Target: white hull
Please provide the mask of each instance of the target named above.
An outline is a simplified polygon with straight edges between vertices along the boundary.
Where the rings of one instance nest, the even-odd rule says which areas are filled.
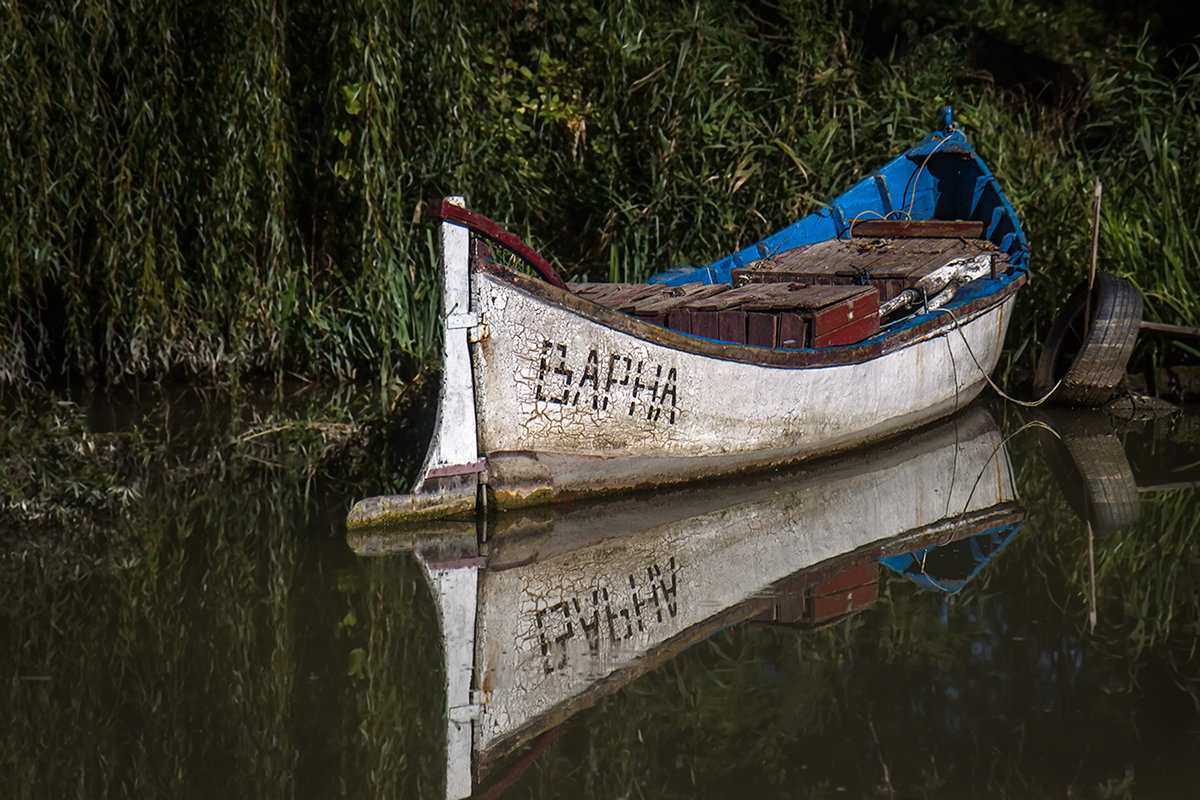
[[[514,512],[503,523],[508,529],[480,547],[471,531],[449,524],[427,530],[351,536],[354,548],[361,556],[414,549],[430,580],[442,624],[447,674],[448,798],[466,797],[472,786],[472,760],[481,775],[495,760],[719,628],[753,617],[794,592],[879,558],[1018,523],[1022,519],[1003,438],[986,411],[977,408],[904,442],[821,463],[817,468],[582,507]]]
[[[349,528],[473,516],[480,501],[510,508],[694,481],[840,452],[921,426],[964,407],[980,392],[998,361],[1018,290],[1027,277],[1023,267],[983,277],[963,287],[944,308],[919,313],[858,344],[812,349],[767,348],[721,342],[672,331],[599,305],[501,265],[483,251],[472,252],[471,233],[458,217],[471,216],[452,198],[441,235],[443,372],[437,424],[422,472],[409,495],[370,498],[355,505],[346,521]]]
[[[840,451],[922,425],[963,407],[979,393],[1000,355],[1015,296],[956,320],[945,314],[944,324],[887,352],[858,362],[817,366],[773,366],[721,358],[650,340],[605,324],[574,309],[546,301],[495,275],[477,272],[473,295],[483,321],[472,349],[480,449],[488,458],[488,481],[500,506],[689,480]],[[729,352],[752,353],[760,349],[733,345]],[[684,336],[664,331],[656,338],[686,340]]]

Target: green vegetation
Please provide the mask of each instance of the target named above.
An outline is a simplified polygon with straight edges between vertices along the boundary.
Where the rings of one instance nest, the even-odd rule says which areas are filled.
[[[424,450],[427,403],[379,402],[352,386],[296,391],[289,376],[371,379],[389,390],[429,391],[423,369],[435,345],[434,233],[423,202],[453,192],[531,241],[570,275],[629,280],[681,262],[704,263],[803,214],[928,131],[945,99],[1009,192],[1033,243],[1035,272],[1010,338],[1012,375],[1031,367],[1049,319],[1087,264],[1092,181],[1105,180],[1099,266],[1135,280],[1154,319],[1200,325],[1195,266],[1200,254],[1200,81],[1196,51],[1157,16],[1144,23],[1114,2],[989,0],[976,6],[909,0],[823,2],[503,3],[362,0],[0,2],[3,164],[0,168],[0,388],[81,376],[110,388],[104,406],[74,405],[33,390],[0,407],[0,702],[0,793],[4,796],[439,796],[442,764],[438,644],[428,595],[411,561],[354,559],[340,534],[348,497],[404,488]],[[1014,440],[1030,525],[975,583],[945,607],[898,578],[886,579],[877,608],[812,636],[745,626],[721,632],[575,718],[511,793],[663,797],[759,793],[806,797],[862,795],[1109,797],[1178,793],[1191,774],[1159,768],[1194,745],[1200,592],[1192,494],[1147,495],[1137,524],[1097,543],[1092,577],[1083,530],[1023,437]],[[978,30],[1082,71],[1086,93],[1050,97],[979,62]],[[195,392],[129,378],[217,377],[225,388]],[[1164,362],[1198,356],[1181,343],[1148,344],[1142,356]],[[273,378],[273,392],[253,395],[244,376]],[[1175,744],[1141,741],[1134,728],[1168,733]],[[1089,754],[1062,750],[1087,731]],[[934,751],[913,729],[938,731]],[[1098,625],[1086,625],[1094,588]]]
[[[1036,280],[1013,352],[1018,364],[1032,363],[1039,333],[1086,264],[1092,180],[1106,181],[1100,266],[1133,278],[1147,294],[1149,317],[1196,323],[1197,193],[1198,79],[1192,50],[1168,51],[1169,20],[1135,24],[1118,4],[1069,2],[1048,13],[1040,3],[993,0],[964,12],[951,3],[696,2],[659,4],[412,2],[302,0],[283,8],[269,2],[55,2],[3,4],[0,85],[5,163],[0,170],[0,260],[8,276],[0,300],[0,384],[65,375],[111,381],[130,376],[267,374],[377,378],[384,385],[408,378],[434,347],[433,235],[422,201],[464,191],[475,207],[525,236],[571,274],[630,279],[679,262],[704,263],[805,213],[928,130],[946,97],[1007,188],[1035,246]],[[1068,102],[1005,79],[999,66],[977,63],[977,30],[1089,76]]]

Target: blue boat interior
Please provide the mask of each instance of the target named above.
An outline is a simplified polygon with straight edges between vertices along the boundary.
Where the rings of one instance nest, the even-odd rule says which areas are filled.
[[[852,224],[865,219],[906,220],[968,220],[984,223],[984,237],[1006,253],[1013,271],[1027,270],[1028,243],[1010,204],[993,175],[959,129],[950,122],[946,112],[947,127],[933,133],[834,199],[829,205],[793,223],[758,242],[703,267],[659,273],[648,281],[676,287],[694,283],[714,284],[731,282],[731,272],[759,259],[805,245],[830,239],[849,237]]]
[[[1008,545],[1024,525],[1022,521],[992,529],[952,542],[881,558],[880,563],[928,591],[952,594],[959,591],[978,575],[991,560]]]

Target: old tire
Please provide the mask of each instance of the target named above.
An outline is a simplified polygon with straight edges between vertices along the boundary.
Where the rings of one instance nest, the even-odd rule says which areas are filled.
[[[1061,378],[1062,383],[1052,397],[1055,403],[1096,407],[1108,400],[1123,375],[1139,330],[1143,304],[1140,292],[1127,280],[1105,272],[1098,272],[1092,291],[1088,330],[1083,329],[1088,290],[1085,281],[1074,290],[1053,322],[1035,372],[1034,389],[1037,396],[1045,395]]]
[[[1089,521],[1097,536],[1105,536],[1136,521],[1140,514],[1140,498],[1133,472],[1121,439],[1113,430],[1111,418],[1098,412],[1069,412],[1045,413],[1041,418],[1056,431],[1057,435],[1043,431],[1040,438],[1047,463],[1069,505],[1081,519]]]

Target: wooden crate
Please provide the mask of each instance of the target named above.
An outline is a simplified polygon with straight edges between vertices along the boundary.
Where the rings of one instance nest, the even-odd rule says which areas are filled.
[[[690,314],[680,313],[680,309],[693,301],[703,299],[725,291],[728,287],[723,284],[692,284],[679,287],[669,287],[659,294],[650,296],[625,305],[619,310],[644,320],[685,333],[690,333]]]
[[[580,283],[567,286],[578,296],[607,307],[616,309],[642,298],[660,293],[667,288],[661,285],[653,284],[601,283]]]
[[[820,584],[814,585],[807,590],[803,621],[815,625],[862,610],[874,604],[878,599],[878,562],[874,561],[848,569]]]
[[[824,347],[851,344],[869,337],[878,330],[879,292],[872,286],[807,285],[796,283],[765,282],[733,287],[726,285],[697,285],[681,287],[641,284],[579,284],[576,292],[580,296],[650,322],[685,333],[725,342],[787,348]]]
[[[879,293],[875,287],[822,285],[806,285],[794,284],[778,284],[791,287],[790,291],[777,293],[745,302],[744,307],[748,314],[770,313],[778,316],[773,347],[811,347],[816,348],[852,344],[869,337],[879,330]],[[788,344],[799,339],[803,339],[803,344]],[[765,323],[759,330],[765,333]],[[764,340],[760,339],[752,343],[759,344]]]
[[[748,285],[737,288],[726,287],[724,291],[709,296],[696,298],[680,306],[680,310],[688,314],[687,326],[691,334],[717,340],[743,344],[747,343],[747,322],[746,311],[741,307],[747,302],[761,297],[786,294],[787,286],[767,287],[760,285]]]

